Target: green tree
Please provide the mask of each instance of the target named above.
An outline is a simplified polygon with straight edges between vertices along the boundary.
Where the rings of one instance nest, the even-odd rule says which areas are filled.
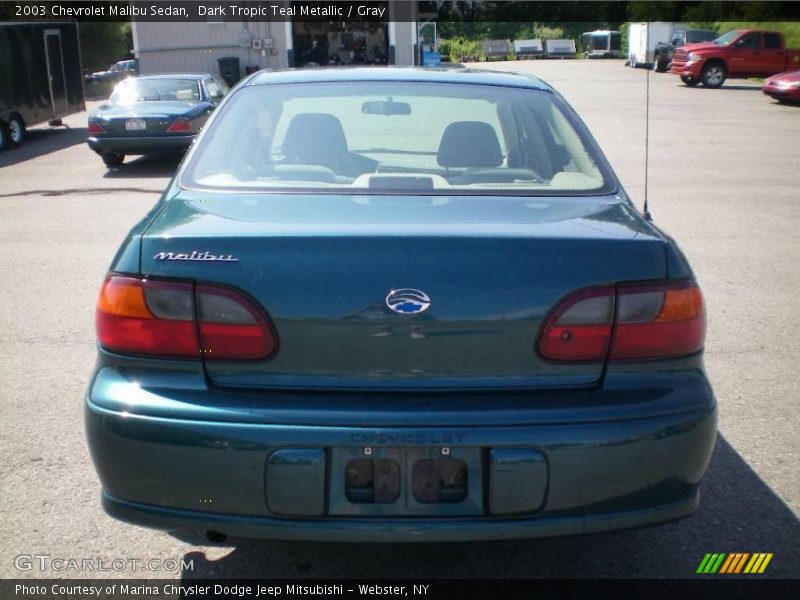
[[[108,67],[112,62],[133,58],[131,53],[133,46],[130,22],[84,22],[79,24],[79,35],[83,67],[92,70],[98,70]]]

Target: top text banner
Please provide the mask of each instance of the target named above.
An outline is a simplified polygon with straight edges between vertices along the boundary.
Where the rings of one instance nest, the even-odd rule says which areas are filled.
[[[268,1],[202,0],[190,1],[174,0],[88,1],[38,2],[25,0],[0,3],[0,20],[76,20],[80,22],[137,21],[180,22],[307,21],[319,20],[344,22],[349,21],[368,22],[413,21],[410,2],[369,1],[291,2],[275,0]]]
[[[598,23],[617,24],[632,20],[631,11],[639,15],[638,20],[681,21],[686,7],[694,3],[661,1],[644,2],[577,0],[498,1],[482,2],[477,0],[436,2],[407,0],[321,1],[260,0],[250,1],[224,0],[39,0],[0,0],[0,21],[71,20],[82,22],[146,21],[171,22],[313,21],[386,23],[395,22],[453,21],[470,23],[547,22],[585,22],[587,27],[596,28]],[[750,2],[739,0],[719,3],[710,1],[698,3],[707,7],[706,13],[713,14],[716,21],[748,21],[755,4],[764,7],[759,14],[766,12],[761,20],[796,21],[800,18],[800,2]]]

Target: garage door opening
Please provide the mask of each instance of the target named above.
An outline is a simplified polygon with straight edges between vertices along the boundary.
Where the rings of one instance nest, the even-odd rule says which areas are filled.
[[[292,41],[294,66],[302,67],[342,65],[386,65],[389,61],[389,47],[388,20],[376,21],[363,21],[351,20],[347,22],[332,21],[325,17],[297,16],[300,20],[292,22]],[[388,15],[388,8],[384,14]]]

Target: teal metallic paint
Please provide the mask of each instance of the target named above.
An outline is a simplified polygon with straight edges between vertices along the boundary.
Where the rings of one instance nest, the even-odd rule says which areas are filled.
[[[609,368],[601,386],[544,390],[406,391],[314,391],[279,389],[230,389],[208,384],[200,361],[159,360],[157,366],[148,364],[155,361],[113,355],[101,350],[97,369],[87,399],[99,410],[158,418],[248,424],[265,424],[318,427],[346,424],[356,427],[461,427],[500,426],[511,423],[523,425],[594,424],[601,425],[640,418],[676,417],[713,408],[713,394],[697,357],[647,363],[622,363]]]
[[[269,511],[277,515],[323,516],[325,509],[326,452],[321,448],[284,448],[272,452],[266,461],[265,484],[265,495]]]
[[[489,481],[491,482],[489,494],[489,511],[496,515],[504,515],[535,512],[543,506],[546,495],[548,480],[548,468],[546,458],[541,452],[527,448],[500,448],[489,451]]]
[[[507,540],[587,534],[655,524],[688,516],[697,509],[699,502],[698,490],[693,490],[685,498],[656,507],[641,507],[630,511],[605,513],[601,515],[578,515],[504,519],[469,520],[452,518],[435,520],[406,518],[389,521],[376,519],[308,520],[229,515],[163,508],[116,499],[104,492],[102,496],[103,509],[110,515],[118,519],[143,526],[171,530],[186,528],[223,531],[230,535],[249,537],[263,537],[276,540],[323,540],[341,542],[459,542],[485,540]]]
[[[289,539],[356,541],[464,541],[575,534],[644,525],[688,515],[698,506],[698,485],[710,458],[716,436],[716,403],[703,368],[702,353],[677,359],[599,363],[554,364],[535,356],[535,343],[544,318],[558,300],[576,288],[629,281],[689,278],[692,270],[673,240],[640,217],[620,187],[615,194],[569,198],[348,196],[319,194],[211,193],[180,188],[180,173],[148,216],[130,232],[110,270],[149,277],[180,278],[235,287],[253,297],[271,317],[279,337],[279,352],[270,360],[247,364],[207,360],[170,360],[118,355],[102,350],[84,404],[87,439],[103,489],[103,506],[111,516],[150,527],[211,529],[234,535]],[[367,445],[400,456],[446,448],[470,458],[470,475],[485,491],[492,481],[491,455],[536,471],[537,485],[508,486],[465,511],[456,505],[438,505],[425,517],[347,505],[342,499],[340,474],[331,469],[335,456],[358,456]],[[250,77],[239,86],[301,81],[367,79],[458,81],[551,90],[545,83],[519,75],[427,70],[364,70],[291,71]],[[324,485],[311,483],[306,494],[311,517],[286,517],[269,508],[270,487],[286,486],[299,474],[269,473],[268,461],[286,450],[286,465],[307,463],[317,474],[325,457]],[[393,315],[381,305],[390,287],[419,287],[431,296],[431,308],[420,316]],[[196,251],[236,255],[236,264],[154,261],[156,253]],[[508,507],[533,506],[531,514],[504,516]],[[272,497],[287,498],[285,487]]]
[[[457,504],[449,516],[409,522],[408,517],[383,518],[370,526],[367,510],[358,521],[332,516],[304,520],[290,519],[298,527],[288,529],[269,512],[264,493],[264,466],[271,452],[282,447],[310,446],[359,447],[352,439],[371,430],[348,427],[325,427],[237,424],[150,418],[103,411],[90,404],[86,407],[87,431],[95,463],[107,494],[106,507],[113,498],[126,500],[111,509],[113,514],[135,523],[167,527],[198,525],[229,533],[280,538],[345,539],[342,531],[353,528],[353,538],[377,541],[502,539],[552,534],[557,524],[565,534],[643,524],[687,514],[696,506],[696,487],[712,452],[717,415],[714,407],[677,417],[630,420],[605,424],[474,427],[453,432],[469,447],[530,447],[533,442],[547,457],[550,473],[546,504],[535,520],[494,518],[482,515],[460,520],[461,528],[454,532],[453,519],[460,512]],[[431,428],[380,430],[384,435],[400,438],[408,431],[427,433]],[[439,505],[440,515],[448,515],[447,505]],[[406,445],[393,441],[394,448]]]
[[[239,83],[237,87],[252,85],[275,85],[299,83],[314,83],[321,84],[337,82],[377,81],[430,82],[482,85],[525,88],[553,92],[552,88],[544,82],[533,76],[524,73],[504,72],[476,69],[416,68],[391,67],[386,68],[332,69],[324,68],[296,70],[292,69],[264,71],[256,73]]]
[[[142,239],[142,273],[152,277],[180,277],[229,285],[260,299],[279,332],[281,351],[272,359],[259,363],[206,362],[207,375],[219,385],[324,388],[452,388],[586,385],[599,380],[604,364],[554,364],[536,359],[532,349],[545,315],[560,298],[576,288],[620,282],[666,278],[665,239],[618,197],[548,198],[396,198],[394,202],[371,204],[369,198],[327,195],[241,194],[210,199],[200,192],[180,192],[154,217]],[[398,287],[422,288],[432,299],[431,309],[417,316],[396,315],[384,307],[384,295]],[[161,252],[190,254],[197,250],[234,255],[237,263],[157,261]],[[481,240],[480,260],[475,260],[475,240]]]

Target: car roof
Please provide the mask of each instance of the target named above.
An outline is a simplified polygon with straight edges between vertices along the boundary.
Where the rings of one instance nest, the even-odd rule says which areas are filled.
[[[212,75],[207,73],[161,73],[163,74],[142,75],[132,78],[135,79],[195,79],[199,80],[212,77]]]
[[[402,67],[340,67],[326,68],[313,68],[270,70],[260,71],[251,76],[243,85],[265,85],[274,84],[377,81],[382,82],[424,82],[470,84],[515,87],[553,91],[549,85],[531,75],[515,72],[502,72],[468,68]]]

